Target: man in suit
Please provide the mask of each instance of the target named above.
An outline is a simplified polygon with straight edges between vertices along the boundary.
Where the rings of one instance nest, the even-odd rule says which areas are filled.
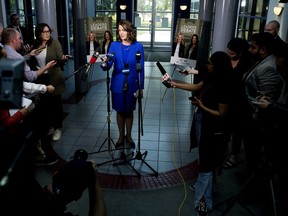
[[[16,14],[11,14],[10,17],[10,23],[8,26],[8,28],[13,28],[17,30],[20,34],[22,38],[23,41],[23,45],[21,50],[21,54],[24,54],[31,50],[31,44],[33,44],[34,38],[34,36],[30,34],[27,28],[20,25],[19,16]]]
[[[264,157],[263,150],[263,146],[272,145],[272,143],[267,143],[271,134],[266,124],[271,118],[268,113],[262,112],[259,108],[259,99],[263,97],[268,98],[273,101],[277,101],[281,93],[284,84],[280,74],[279,74],[277,70],[275,57],[273,53],[274,47],[274,39],[271,33],[265,32],[253,34],[249,50],[256,60],[256,63],[243,75],[243,94],[244,98],[243,102],[244,104],[243,109],[245,121],[245,126],[243,134],[243,142],[245,150],[245,154],[247,169],[247,177],[251,174],[257,174],[255,180],[263,178],[265,176],[259,176],[260,173],[266,173],[267,158]],[[255,188],[259,189],[260,181],[254,181],[255,184],[250,184],[252,190],[246,198],[251,198],[251,196],[257,194]],[[267,192],[264,187],[263,190],[258,190],[260,191]]]
[[[284,41],[283,41],[279,35],[280,25],[281,24],[277,21],[275,20],[271,20],[273,21],[268,22],[265,27],[265,32],[268,32],[273,35],[274,39],[275,47],[275,51],[279,50],[280,49],[282,48],[280,47],[288,47],[288,44]]]

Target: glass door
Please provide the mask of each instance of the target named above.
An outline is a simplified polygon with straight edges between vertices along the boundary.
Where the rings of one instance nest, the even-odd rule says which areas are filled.
[[[172,28],[172,0],[164,0],[160,1],[152,0],[138,0],[137,3],[136,10],[134,13],[134,23],[137,28],[137,40],[143,44],[144,46],[153,50],[156,48],[160,48],[162,49],[167,48],[171,48]]]

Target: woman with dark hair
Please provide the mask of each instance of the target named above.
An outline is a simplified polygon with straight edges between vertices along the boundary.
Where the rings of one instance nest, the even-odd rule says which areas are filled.
[[[230,40],[227,45],[227,51],[226,51],[229,56],[231,60],[231,64],[233,69],[233,73],[234,81],[233,81],[235,92],[231,106],[231,116],[232,130],[230,146],[230,151],[227,158],[223,164],[223,168],[230,168],[234,167],[237,163],[237,158],[240,153],[241,148],[243,139],[243,127],[245,127],[245,123],[243,122],[244,116],[243,108],[244,102],[240,99],[243,98],[242,83],[243,76],[246,72],[253,64],[253,59],[249,50],[250,44],[244,39],[235,37]]]
[[[63,76],[61,68],[63,63],[68,60],[67,56],[63,54],[62,46],[58,40],[53,39],[52,34],[52,30],[48,24],[44,23],[39,23],[35,29],[35,34],[36,38],[34,43],[33,48],[41,50],[40,54],[34,57],[34,62],[36,63],[36,67],[42,67],[48,62],[52,60],[56,60],[57,64],[46,72],[36,80],[36,82],[47,85],[51,84],[51,85],[55,86],[55,90],[52,95],[43,95],[42,98],[43,105],[42,108],[46,110],[45,114],[47,117],[48,124],[51,126],[49,133],[53,133],[52,140],[57,141],[61,138],[62,130],[63,113],[62,100],[62,94],[66,91],[66,87]]]
[[[142,97],[144,86],[144,52],[143,45],[136,40],[135,28],[129,20],[119,21],[117,32],[117,41],[113,41],[109,49],[109,53],[114,53],[114,58],[108,62],[108,69],[114,66],[111,80],[112,104],[112,108],[117,111],[117,122],[119,133],[118,140],[116,144],[116,149],[124,145],[124,138],[126,138],[126,144],[134,149],[136,147],[131,135],[133,123],[133,112],[136,108],[137,97]],[[141,57],[138,60],[137,56]],[[126,128],[126,135],[125,132],[125,126]]]
[[[197,34],[193,34],[191,38],[191,41],[187,48],[186,55],[185,53],[185,58],[195,60],[197,60],[197,56],[199,47],[199,38]]]
[[[190,91],[196,92],[198,96],[193,98],[192,102],[196,107],[194,118],[192,124],[195,124],[194,137],[198,136],[197,138],[199,150],[198,160],[199,164],[199,173],[197,181],[194,185],[195,190],[194,201],[195,208],[199,215],[207,215],[207,210],[212,210],[212,193],[214,173],[217,168],[221,167],[230,137],[228,115],[229,106],[232,95],[231,80],[232,69],[229,56],[224,52],[220,51],[212,54],[207,64],[207,72],[204,76],[203,81],[196,84],[177,82],[173,80],[170,82],[172,87]],[[198,73],[203,74],[203,70]]]
[[[105,31],[104,35],[104,39],[102,43],[101,52],[103,54],[107,54],[111,44],[113,42],[113,38],[111,32],[107,30],[108,31]]]

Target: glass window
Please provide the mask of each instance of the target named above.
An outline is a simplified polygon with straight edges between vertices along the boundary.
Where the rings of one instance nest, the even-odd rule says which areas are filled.
[[[265,26],[266,19],[268,11],[268,1],[264,0],[241,0],[239,16],[238,19],[238,23],[237,36],[245,39],[249,41],[250,41],[252,34],[258,32],[263,31]]]
[[[199,0],[191,0],[190,13],[190,19],[199,19],[199,7],[200,5]]]
[[[113,39],[116,40],[116,21],[117,21],[116,1],[114,0],[106,1],[108,0],[96,0],[95,3],[96,6],[95,17],[111,17],[112,19],[112,31]]]

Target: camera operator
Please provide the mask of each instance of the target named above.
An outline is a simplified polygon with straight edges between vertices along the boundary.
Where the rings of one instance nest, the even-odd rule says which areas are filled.
[[[25,215],[25,213],[31,216],[65,216],[63,215],[70,216],[74,214],[66,211],[67,209],[66,205],[81,198],[83,192],[88,188],[89,200],[89,211],[88,216],[106,216],[107,214],[106,207],[98,179],[96,168],[96,163],[92,161],[87,161],[82,159],[76,158],[63,165],[52,177],[52,181],[43,187],[37,182],[31,172],[22,176],[21,181],[18,181],[16,185],[9,185],[5,188],[0,187],[0,209],[1,215]],[[16,179],[12,178],[12,183],[14,183]]]
[[[73,201],[77,201],[81,198],[82,194],[86,188],[88,189],[89,199],[89,216],[107,216],[106,207],[102,192],[97,175],[96,164],[94,161],[87,161],[81,158],[74,158],[74,159],[63,165],[63,167],[52,176],[52,182],[47,185],[43,187],[42,191],[44,195],[49,199],[48,204],[54,206],[58,206],[53,211],[58,212],[61,216],[66,208],[66,205]]]

